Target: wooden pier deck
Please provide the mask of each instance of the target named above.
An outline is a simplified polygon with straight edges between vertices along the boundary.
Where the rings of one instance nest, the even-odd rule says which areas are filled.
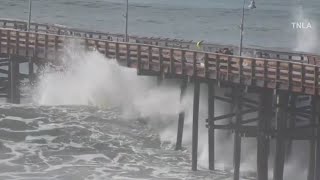
[[[92,31],[68,27],[63,25],[52,24],[36,23],[30,23],[30,31],[34,32],[54,34],[80,37],[107,40],[121,42],[125,42],[125,35],[123,34],[109,33],[96,31]],[[314,64],[320,64],[320,54],[314,54],[302,52],[293,52],[295,51],[269,49],[265,48],[264,49],[258,48],[247,48],[243,47],[243,52],[246,56],[255,57],[265,57],[265,55],[272,59],[276,59],[287,60],[305,63]],[[195,50],[199,50],[196,46],[197,42],[190,40],[173,39],[167,38],[155,37],[151,37],[129,36],[129,42],[134,43],[146,44],[158,46],[171,47],[175,48]],[[22,20],[0,19],[0,27],[6,28],[10,28],[24,31],[27,30],[27,22]],[[239,51],[238,46],[230,45],[225,45],[209,43],[204,42],[200,51],[215,52],[222,48],[227,48],[231,49],[235,52]]]
[[[209,169],[215,169],[214,163],[215,157],[215,130],[231,130],[234,134],[234,180],[239,180],[241,156],[241,138],[246,137],[253,137],[257,139],[257,180],[268,180],[268,159],[271,139],[275,140],[276,148],[274,170],[274,180],[283,180],[286,150],[288,142],[295,140],[306,140],[310,142],[310,151],[308,180],[320,180],[320,102],[319,98],[320,78],[320,66],[317,60],[319,56],[307,53],[293,52],[281,52],[259,49],[246,49],[251,51],[269,53],[269,58],[261,58],[253,56],[243,57],[232,55],[221,54],[209,51],[198,51],[191,48],[193,42],[179,41],[180,44],[189,45],[179,47],[175,46],[176,40],[134,37],[130,36],[130,42],[121,42],[124,35],[119,35],[119,39],[114,39],[116,35],[106,33],[88,32],[55,25],[48,25],[33,23],[31,31],[25,31],[26,22],[4,20],[0,22],[5,22],[0,29],[0,67],[9,67],[5,69],[0,69],[0,73],[8,75],[2,79],[1,97],[7,97],[10,103],[20,103],[19,80],[27,78],[34,82],[34,65],[40,67],[49,62],[59,64],[60,56],[70,41],[76,41],[79,46],[88,51],[97,51],[111,59],[117,60],[121,65],[137,69],[137,75],[157,76],[161,79],[168,78],[182,79],[181,90],[182,99],[189,79],[193,82],[194,86],[192,145],[192,169],[197,171],[198,127],[200,84],[204,83],[208,85],[208,116],[207,123],[209,139]],[[223,101],[231,104],[230,113],[219,116],[215,115],[214,106],[216,101]],[[178,121],[177,140],[177,149],[181,149],[184,118],[184,112],[180,112]],[[18,66],[22,63],[29,63],[29,74],[21,74]],[[221,87],[232,90],[223,97],[217,95],[214,90]],[[255,113],[257,117],[251,118],[246,118],[246,114]],[[258,94],[258,99],[250,99],[249,94]],[[216,120],[225,123],[217,125]],[[141,40],[146,38],[146,42]],[[298,106],[302,102],[303,106]]]
[[[107,57],[116,59],[121,63],[125,63],[129,67],[133,67],[138,69],[139,74],[148,74],[158,76],[180,77],[187,76],[203,80],[215,80],[255,87],[278,89],[312,95],[319,95],[320,79],[319,66],[315,65],[291,61],[285,61],[274,59],[270,59],[243,57],[206,52],[143,44],[119,42],[101,39],[87,38],[35,32],[29,32],[12,29],[0,28],[0,53],[5,54],[19,56],[30,57],[34,59],[37,64],[47,60],[54,61],[64,49],[65,44],[70,40],[77,40],[82,47],[88,50],[92,50],[96,49]]]

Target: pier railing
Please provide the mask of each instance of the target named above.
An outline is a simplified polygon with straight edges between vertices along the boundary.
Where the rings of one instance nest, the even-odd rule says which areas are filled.
[[[319,95],[319,66],[289,61],[284,61],[272,59],[241,57],[215,53],[174,48],[143,44],[119,42],[100,39],[87,38],[35,32],[29,32],[11,29],[0,28],[0,53],[4,54],[30,57],[41,62],[41,60],[57,60],[59,56],[70,40],[76,40],[80,46],[88,50],[96,50],[103,54],[107,57],[117,59],[120,63],[133,68],[137,68],[139,74],[176,77],[178,78],[187,76],[202,80],[215,80],[230,83],[243,84],[241,85],[285,90],[304,94]]]
[[[62,25],[52,24],[36,23],[32,22],[30,26],[30,31],[44,33],[63,35],[83,37],[86,38],[90,38],[107,40],[121,42],[125,41],[125,37],[123,34],[109,33],[94,31],[90,31],[67,27]],[[243,48],[243,53],[245,56],[265,58],[286,60],[306,63],[320,65],[320,55],[308,53],[300,52],[296,52],[278,51],[269,49],[249,48]],[[196,42],[176,39],[165,38],[155,37],[151,37],[129,36],[129,42],[146,44],[159,46],[188,49],[196,50]],[[4,19],[0,19],[0,27],[17,29],[23,31],[27,29],[27,21]],[[222,48],[227,48],[232,49],[237,52],[238,50],[238,46],[204,43],[202,49],[203,51],[214,52]]]

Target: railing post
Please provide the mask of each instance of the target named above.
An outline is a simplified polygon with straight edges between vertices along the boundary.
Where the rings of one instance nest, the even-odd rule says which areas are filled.
[[[302,63],[301,68],[301,92],[304,93],[305,91],[305,67]]]
[[[208,59],[208,55],[209,54],[205,53],[204,58],[204,66],[205,70],[204,71],[204,75],[206,79],[209,78],[209,66]]]
[[[216,66],[216,78],[218,81],[219,84],[220,80],[220,56],[218,55],[216,55],[216,64],[215,62]]]
[[[7,37],[7,54],[10,55],[11,54],[10,49],[10,41],[11,35],[10,37],[10,32],[11,31],[7,30],[7,35],[6,33]]]
[[[255,85],[256,83],[255,77],[256,79],[255,75],[256,61],[257,60],[253,59],[251,61],[251,85]]]
[[[54,50],[55,50],[54,54],[55,56],[55,60],[59,59],[58,58],[58,40],[59,36],[55,35],[54,46]]]
[[[292,72],[293,68],[293,64],[289,62],[288,67],[289,65],[288,70],[288,80],[289,80],[288,84],[289,82],[288,86],[288,90],[291,91],[292,89],[292,78],[293,72],[292,74],[293,70]]]
[[[2,53],[2,30],[0,28],[0,53]]]
[[[48,56],[48,34],[45,34],[45,57],[47,60]]]
[[[240,57],[239,62],[239,83],[242,84],[242,80],[243,68],[243,59],[244,58]],[[230,70],[232,68],[231,66]]]
[[[278,89],[280,84],[279,80],[280,82],[280,61],[277,61],[276,64],[276,69],[275,84],[275,89]]]
[[[106,41],[105,44],[105,55],[108,59],[109,55],[109,42]]]
[[[198,71],[197,66],[197,53],[195,52],[193,52],[193,73],[194,79],[196,79],[198,75],[197,76]]]
[[[231,69],[231,59],[228,55],[227,60],[227,81],[231,80],[230,79]]]
[[[162,76],[164,75],[163,68],[163,58],[162,51],[163,53],[162,48],[160,48],[158,49],[159,53],[159,76],[163,77]]]
[[[128,44],[126,44],[126,59],[127,67],[130,67],[131,66],[130,55],[130,45]]]
[[[319,75],[319,68],[320,67],[316,66],[314,68],[314,95],[317,96],[319,95],[318,87],[319,79],[318,81]]]
[[[38,33],[35,33],[35,42],[34,53],[34,57],[37,57],[38,55]]]
[[[152,47],[150,46],[148,46],[148,71],[152,70],[151,69],[152,57]]]
[[[181,54],[182,52],[181,59],[181,66],[182,70],[181,68],[182,75],[185,75],[185,69],[186,71],[185,64],[185,60],[186,62],[185,56],[185,52],[183,49],[182,51]]]
[[[115,56],[117,61],[120,61],[119,56],[120,58],[119,53],[119,43],[117,42],[115,42],[116,48]]]
[[[142,71],[143,71],[143,67],[141,59],[141,45],[137,45],[137,74],[140,75],[141,75]]]
[[[18,55],[19,55],[19,31],[16,31],[16,36],[15,49],[15,54]]]
[[[25,52],[25,56],[28,57],[29,55],[29,32],[26,32],[26,36],[25,49],[26,49]]]
[[[175,71],[174,67],[175,69],[174,65],[175,63],[174,60],[175,62],[174,55],[174,50],[172,49],[170,49],[170,72],[172,76],[175,72]]]
[[[89,45],[88,40],[89,39],[85,38],[85,46],[84,44],[85,48],[85,51],[88,51],[89,50],[89,46],[88,43]]]

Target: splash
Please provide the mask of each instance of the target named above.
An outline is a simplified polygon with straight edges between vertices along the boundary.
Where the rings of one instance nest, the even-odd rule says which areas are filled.
[[[33,100],[40,105],[91,105],[103,107],[109,107],[120,106],[123,110],[123,118],[131,119],[140,118],[147,120],[152,129],[158,132],[162,143],[166,142],[170,142],[169,148],[173,149],[176,139],[177,121],[179,112],[183,110],[186,112],[183,139],[183,145],[189,150],[191,150],[192,138],[192,125],[193,85],[189,84],[186,95],[180,104],[180,92],[179,81],[175,80],[165,80],[159,87],[154,77],[137,76],[136,70],[120,66],[115,59],[107,59],[103,55],[96,51],[86,51],[77,46],[77,42],[72,42],[66,46],[61,60],[63,71],[56,70],[60,68],[47,66],[42,73],[35,91]],[[208,169],[208,138],[207,129],[205,126],[205,119],[207,119],[207,86],[201,85],[201,94],[199,120],[199,148],[198,155],[200,168]],[[217,168],[222,170],[231,169],[232,163],[232,149],[233,142],[232,138],[226,136],[224,132],[217,131],[216,136],[216,155],[216,164]],[[243,162],[246,166],[245,170],[254,170],[255,160],[250,157],[255,157],[252,148],[244,142],[243,148]],[[215,106],[216,112],[216,116],[222,115],[229,111],[228,104],[220,103]],[[221,89],[217,93],[223,94],[225,90]]]
[[[294,13],[295,15],[294,19],[298,22],[302,22],[306,23],[310,22],[312,26],[311,28],[306,28],[296,29],[297,32],[296,37],[296,46],[294,50],[297,51],[302,51],[306,52],[317,53],[318,47],[319,49],[318,38],[319,38],[318,35],[317,26],[316,22],[312,21],[304,11],[302,5],[298,6]]]
[[[34,102],[40,105],[92,105],[102,107],[121,107],[123,110],[123,118],[134,119],[134,118],[157,119],[163,124],[167,124],[176,119],[172,117],[177,115],[183,106],[179,102],[180,94],[180,89],[178,85],[170,86],[170,82],[165,82],[160,86],[157,85],[156,80],[152,77],[138,76],[135,69],[120,66],[115,59],[108,59],[103,55],[96,51],[86,51],[78,46],[78,42],[74,41],[66,45],[61,60],[61,66],[64,71],[56,70],[62,68],[49,66],[45,67],[39,79],[39,83],[35,89]]]

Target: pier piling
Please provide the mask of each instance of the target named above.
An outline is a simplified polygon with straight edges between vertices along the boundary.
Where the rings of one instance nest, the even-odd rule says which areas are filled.
[[[20,102],[20,98],[19,81],[19,64],[16,58],[17,57],[11,56],[10,59],[9,65],[8,70],[9,68],[8,79],[9,83],[8,94],[8,100],[6,100],[10,103],[19,104]]]
[[[287,119],[288,102],[289,98],[288,93],[281,91],[277,91],[276,94],[276,128],[275,126],[276,132],[276,146],[274,172],[274,180],[283,180],[284,165],[285,159],[285,140],[283,132],[286,129]]]
[[[264,89],[260,94],[260,99],[258,119],[258,123],[257,146],[257,180],[268,180],[268,167],[269,145],[269,139],[267,135],[267,131],[269,130],[270,126],[270,122],[272,118],[272,96],[273,94],[271,90],[267,89]]]
[[[315,175],[314,180],[319,180],[320,178],[320,101],[319,103],[320,99],[319,96],[317,96],[315,101],[316,117],[317,121],[316,138],[315,156]]]
[[[310,143],[309,147],[309,160],[308,175],[307,180],[314,180],[315,176],[316,156],[316,133],[314,128],[311,129],[313,138],[311,139],[309,143]],[[317,113],[316,110],[316,98],[314,97],[312,97],[311,102],[311,107],[312,115],[310,120],[310,124],[314,125],[315,124],[316,124]]]
[[[234,89],[234,96],[236,112],[235,114],[236,118],[235,124],[234,141],[234,161],[233,159],[234,165],[234,180],[239,180],[240,174],[240,169],[241,151],[241,138],[240,129],[242,118],[242,90],[239,88],[241,87],[234,87],[237,89]]]
[[[193,111],[193,123],[192,140],[192,170],[195,171],[197,170],[197,161],[198,143],[198,119],[199,113],[200,89],[200,82],[197,80],[195,80],[194,83],[194,94]]]
[[[35,80],[34,71],[34,63],[32,58],[29,58],[28,67],[29,73],[28,71],[29,75],[29,80],[30,84],[33,84]]]
[[[181,110],[181,112],[179,114],[178,124],[177,137],[176,145],[175,150],[181,150],[182,148],[182,140],[183,136],[184,122],[185,114],[184,110]],[[186,92],[187,84],[187,80],[188,79],[184,78],[181,83],[180,90],[180,105]]]
[[[208,146],[209,166],[209,170],[214,170],[215,168],[215,162],[214,164],[215,158],[215,137],[214,126],[214,122],[215,106],[214,108],[215,102],[215,90],[213,82],[209,82],[208,85],[208,125]]]

